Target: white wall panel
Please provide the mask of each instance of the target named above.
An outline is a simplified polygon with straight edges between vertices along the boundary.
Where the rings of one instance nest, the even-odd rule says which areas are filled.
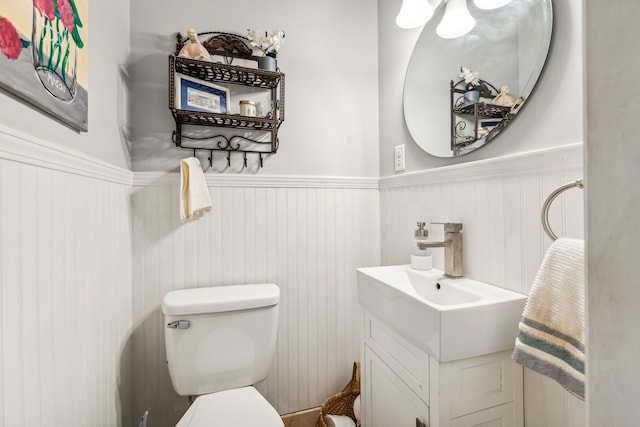
[[[167,291],[178,288],[239,283],[276,282],[283,296],[277,357],[268,380],[258,387],[282,414],[317,405],[344,385],[350,374],[350,363],[358,358],[359,319],[354,270],[360,266],[380,264],[403,263],[408,260],[409,242],[416,220],[464,222],[467,275],[526,293],[549,241],[540,230],[539,211],[545,196],[559,184],[581,177],[581,170],[563,150],[501,163],[430,171],[418,177],[406,175],[396,180],[383,179],[380,195],[372,180],[208,176],[214,211],[203,219],[183,224],[178,221],[178,183],[175,175],[140,174],[131,194],[130,173],[78,156],[69,156],[44,145],[33,151],[29,141],[4,136],[0,158],[0,427],[61,425],[70,426],[133,425],[144,409],[150,409],[152,426],[173,425],[186,407],[186,400],[174,395],[166,368],[160,300]],[[584,426],[584,405],[541,376],[527,371],[525,399],[528,426]],[[551,211],[552,225],[559,235],[582,235],[582,192],[573,189],[556,200]],[[442,252],[434,251],[435,265],[442,265]],[[442,237],[442,230],[433,230],[433,238]],[[56,160],[48,165],[44,157]]]
[[[636,46],[640,29],[635,23],[640,15],[640,3],[627,0],[604,5],[599,2],[584,2],[585,64],[585,105],[587,212],[588,219],[586,252],[587,258],[588,298],[587,302],[588,322],[587,374],[590,380],[586,390],[589,409],[589,426],[594,427],[605,425],[620,426],[639,424],[640,407],[633,399],[640,394],[640,369],[637,355],[640,351],[640,342],[636,339],[640,322],[638,277],[640,273],[640,235],[640,196],[639,179],[640,145],[636,142],[638,94],[640,90],[640,83],[634,79],[623,85],[617,83],[626,70],[637,69],[640,62],[638,55],[628,55]]]
[[[145,184],[134,186],[133,196],[134,212],[134,373],[135,414],[149,408],[154,426],[172,426],[186,409],[187,400],[176,395],[173,391],[166,367],[161,302],[163,295],[174,289],[209,286],[273,282],[281,288],[280,321],[276,359],[267,380],[257,387],[282,414],[320,405],[329,396],[339,391],[350,378],[352,362],[359,359],[360,331],[360,310],[356,296],[355,268],[379,264],[379,201],[377,187],[370,182],[364,188],[355,181],[316,183],[312,189],[287,181],[267,187],[248,179],[244,187],[235,178],[213,177],[209,187],[213,205],[212,212],[198,220],[181,224],[178,213],[178,179],[176,173],[145,180]]]
[[[410,257],[410,242],[417,221],[436,222],[463,222],[464,274],[469,277],[519,292],[528,293],[545,251],[551,242],[542,229],[540,214],[544,201],[555,188],[582,177],[581,159],[581,145],[548,151],[543,161],[534,154],[521,156],[515,159],[489,161],[483,164],[443,168],[423,174],[382,180],[380,197],[381,211],[381,256],[383,265],[408,264]],[[572,396],[555,383],[527,369],[525,380],[525,409],[527,426],[543,427],[585,425],[584,403]],[[582,238],[584,230],[583,207],[583,195],[581,190],[573,189],[564,193],[555,200],[550,211],[551,227],[557,235]],[[443,269],[443,249],[433,249],[434,267]],[[443,238],[442,226],[428,225],[431,239]]]
[[[131,228],[130,185],[120,182],[109,182],[81,172],[76,173],[34,165],[36,159],[22,156],[19,162],[7,159],[3,152],[0,159],[0,427],[30,426],[116,426],[130,423],[130,366],[127,340],[131,325],[132,310],[131,281]]]

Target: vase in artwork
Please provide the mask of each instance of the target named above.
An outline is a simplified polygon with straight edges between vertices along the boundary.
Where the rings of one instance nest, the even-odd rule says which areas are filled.
[[[70,102],[75,98],[77,90],[77,69],[78,61],[77,50],[84,46],[78,32],[78,27],[82,27],[74,0],[33,0],[32,53],[34,69],[44,88],[56,98],[62,101]]]

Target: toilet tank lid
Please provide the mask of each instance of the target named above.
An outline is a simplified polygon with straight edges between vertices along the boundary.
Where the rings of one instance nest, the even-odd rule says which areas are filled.
[[[278,304],[280,296],[280,289],[274,284],[254,284],[252,285],[244,285],[222,286],[177,290],[167,293],[163,299],[162,310],[165,315],[180,315],[225,312],[266,307]]]

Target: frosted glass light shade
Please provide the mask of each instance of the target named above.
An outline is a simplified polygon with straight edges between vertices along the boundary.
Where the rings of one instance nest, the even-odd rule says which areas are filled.
[[[415,28],[425,24],[433,15],[434,9],[431,5],[428,0],[403,0],[401,8],[396,18],[396,23],[398,27],[405,29]]]
[[[475,20],[470,14],[467,7],[466,0],[448,0],[443,18],[437,27],[436,32],[440,37],[448,39],[456,38],[466,34],[475,26]]]
[[[474,5],[480,9],[489,10],[498,8],[503,6],[509,3],[512,0],[474,0]]]

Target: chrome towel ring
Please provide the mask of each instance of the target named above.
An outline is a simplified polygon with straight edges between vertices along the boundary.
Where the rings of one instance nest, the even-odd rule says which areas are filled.
[[[550,194],[544,202],[541,214],[541,219],[544,230],[549,237],[553,240],[557,240],[557,236],[551,229],[549,222],[549,210],[552,203],[558,195],[567,190],[573,188],[584,188],[583,182],[581,179],[574,182],[566,184],[558,188]]]

